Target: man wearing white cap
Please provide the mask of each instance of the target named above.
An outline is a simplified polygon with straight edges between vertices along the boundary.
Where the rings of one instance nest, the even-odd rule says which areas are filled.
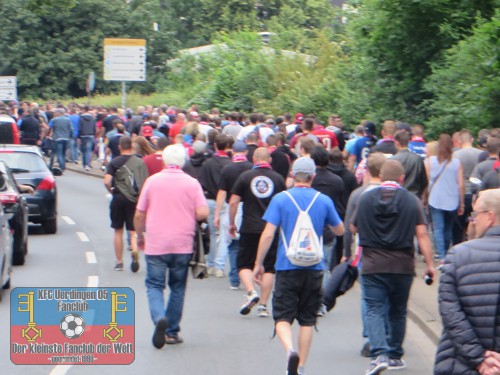
[[[288,355],[287,375],[303,375],[305,365],[312,341],[313,328],[316,322],[316,315],[321,303],[322,278],[325,264],[322,252],[322,237],[324,225],[329,225],[336,236],[343,236],[344,226],[330,198],[310,187],[316,172],[315,162],[306,156],[296,160],[292,168],[292,174],[295,184],[290,190],[279,193],[273,198],[262,219],[267,222],[260,239],[254,271],[254,276],[257,281],[261,280],[264,271],[263,262],[277,230],[280,226],[280,234],[275,267],[276,279],[273,300],[273,315],[275,322],[276,332]],[[300,326],[298,341],[298,353],[294,348],[291,325],[296,318]],[[309,215],[309,225],[304,218],[304,210]],[[319,256],[307,258],[312,251]]]

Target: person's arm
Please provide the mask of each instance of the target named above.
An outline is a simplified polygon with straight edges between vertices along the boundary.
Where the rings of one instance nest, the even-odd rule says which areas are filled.
[[[214,216],[214,224],[216,228],[219,228],[220,224],[220,214],[223,208],[225,200],[226,200],[227,196],[227,192],[224,190],[218,190],[218,192],[216,198],[216,206]]]
[[[241,197],[235,194],[232,194],[230,198],[229,205],[229,211],[230,215],[229,220],[229,230],[230,234],[232,237],[236,237],[237,227],[236,229],[235,221],[238,205],[241,201]]]
[[[136,209],[134,217],[134,227],[136,235],[137,245],[138,249],[143,250],[144,250],[144,237],[146,218],[146,212],[138,209]]]
[[[197,221],[201,221],[207,219],[209,215],[209,210],[208,206],[199,206],[197,207],[196,208],[196,219]]]
[[[330,228],[332,231],[336,236],[343,236],[344,232],[344,223],[342,222],[341,221],[338,225],[334,226],[330,226]]]
[[[350,154],[352,155],[349,155],[347,165],[347,169],[352,172],[354,172],[354,166],[356,162],[357,158],[358,157],[354,154]]]
[[[257,253],[256,259],[253,272],[255,281],[259,284],[264,272],[264,260],[266,256],[273,241],[277,227],[271,223],[267,222],[263,232],[260,237]]]
[[[459,161],[459,166],[457,178],[458,178],[458,182],[459,196],[459,207],[457,213],[459,216],[463,215],[464,211],[464,186],[463,173],[463,169],[461,164]]]
[[[113,176],[107,173],[106,173],[104,177],[104,184],[109,193],[113,193],[113,189],[114,189],[112,186],[112,182]]]
[[[420,251],[424,257],[426,265],[426,268],[424,276],[427,275],[434,279],[435,271],[432,256],[432,247],[430,239],[428,235],[427,228],[426,224],[421,224],[416,226],[416,235]]]
[[[439,289],[439,308],[443,324],[443,328],[456,351],[455,355],[462,361],[466,363],[469,368],[474,369],[480,366],[484,362],[486,350],[482,346],[466,314],[463,310],[462,303],[458,294],[455,261],[455,252],[456,248],[452,248],[449,252],[445,260],[440,280]]]

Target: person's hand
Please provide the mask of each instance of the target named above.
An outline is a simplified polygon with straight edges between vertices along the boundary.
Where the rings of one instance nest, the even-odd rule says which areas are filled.
[[[351,260],[351,257],[342,256],[340,260],[340,264],[341,263]]]
[[[427,266],[424,274],[423,277],[428,276],[434,279],[436,275],[436,268],[435,270],[434,266]]]
[[[138,250],[143,251],[144,251],[145,246],[145,242],[144,237],[143,235],[137,235],[137,239],[136,237],[137,242],[137,246]]]
[[[500,354],[495,352],[487,351],[485,353],[485,358],[481,364],[477,368],[478,372],[482,375],[500,375]]]
[[[262,264],[258,264],[256,263],[254,267],[253,273],[254,277],[254,281],[259,285],[261,284],[262,277],[264,273],[265,270],[263,265]]]
[[[457,215],[460,216],[462,216],[464,213],[464,206],[465,205],[461,204],[458,209],[457,211]]]
[[[34,188],[28,185],[19,185],[19,187],[22,193],[33,195],[35,192]]]
[[[235,224],[230,224],[229,227],[229,233],[232,238],[236,238],[237,236],[237,228]]]
[[[220,228],[220,217],[219,215],[215,215],[214,218],[214,225],[216,228]]]

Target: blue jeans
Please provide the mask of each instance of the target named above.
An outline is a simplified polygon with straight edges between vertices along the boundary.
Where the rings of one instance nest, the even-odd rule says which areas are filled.
[[[323,248],[325,264],[325,269],[323,275],[323,289],[326,287],[328,280],[330,276],[332,267],[333,251],[334,246],[336,242],[336,238],[331,241],[323,244]]]
[[[413,279],[413,275],[400,274],[384,274],[366,274],[362,275],[361,280],[363,284],[363,298],[366,305],[366,327],[371,347],[371,357],[374,358],[380,355],[384,355],[394,359],[399,359],[403,356],[404,352],[402,345],[405,335],[406,326],[407,304],[410,290]],[[386,324],[388,324],[388,332],[386,332]]]
[[[456,210],[450,211],[435,208],[430,205],[430,211],[433,227],[433,234],[435,251],[440,259],[444,259],[449,248],[452,238],[453,225],[455,220],[456,214]]]
[[[230,267],[229,277],[230,285],[236,287],[240,285],[240,279],[238,273],[237,261],[237,257],[239,245],[239,240],[232,240],[228,248],[229,259]]]
[[[82,161],[83,167],[88,166],[90,166],[91,160],[93,141],[94,137],[92,136],[81,136],[81,143]]]
[[[209,216],[207,220],[208,222],[210,234],[210,247],[209,252],[206,258],[208,268],[209,267],[214,267],[215,263],[215,259],[217,248],[217,230],[214,224],[215,209],[216,205],[216,201],[212,199],[207,199],[207,203],[209,208]]]
[[[63,172],[65,169],[65,158],[69,143],[69,140],[58,140],[56,141],[57,147],[57,158],[59,166]]]
[[[70,158],[71,162],[74,162],[78,161],[78,157],[77,146],[78,139],[77,138],[74,138],[70,139]]]
[[[147,294],[151,317],[155,325],[161,317],[166,317],[168,322],[168,327],[165,333],[169,336],[177,336],[180,330],[187,279],[189,264],[192,254],[167,254],[163,255],[146,255],[147,273],[145,284],[147,288]],[[170,291],[168,302],[165,309],[165,302],[163,292],[165,288],[167,268],[168,270],[168,284]]]
[[[229,234],[229,206],[225,202],[220,213],[219,228],[219,235],[217,241],[215,263],[216,269],[225,270],[226,258],[228,255],[228,248],[232,240]]]

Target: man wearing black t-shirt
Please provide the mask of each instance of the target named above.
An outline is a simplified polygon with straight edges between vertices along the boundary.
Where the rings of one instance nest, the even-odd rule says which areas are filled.
[[[121,154],[115,158],[108,164],[104,181],[105,188],[112,194],[110,209],[111,226],[114,230],[114,244],[116,259],[115,271],[123,271],[123,231],[124,225],[130,233],[132,252],[132,271],[136,273],[139,267],[138,256],[133,223],[136,205],[136,201],[129,200],[116,186],[116,175],[118,170],[128,162],[131,157],[137,158],[133,153],[132,142],[131,138],[127,136],[122,136],[119,141],[119,147]],[[139,191],[148,175],[147,165],[139,158],[136,168],[140,168],[138,175],[141,175],[141,179],[136,181],[138,185]],[[131,172],[135,175],[135,168]]]
[[[229,253],[230,271],[229,276],[230,288],[234,290],[239,289],[240,281],[238,274],[237,257],[239,242],[237,238],[232,239],[229,235],[229,202],[230,194],[239,176],[244,172],[252,168],[253,164],[247,161],[246,155],[247,151],[247,145],[242,141],[236,141],[233,146],[232,159],[232,163],[225,166],[222,170],[216,202],[216,206],[214,220],[215,227],[219,228],[219,236],[217,254],[215,261],[216,271],[215,276],[224,277],[225,256]],[[236,223],[241,223],[241,205],[239,205],[236,219]]]
[[[105,134],[113,130],[113,121],[116,119],[121,119],[118,115],[118,111],[116,106],[111,106],[109,110],[109,112],[108,116],[106,116],[102,122],[102,126],[104,130],[104,134]]]
[[[360,200],[357,212],[351,220],[351,233],[359,232],[359,244],[363,249],[363,256],[361,281],[363,286],[363,298],[366,305],[366,326],[371,346],[371,363],[366,375],[378,374],[387,369],[403,369],[406,365],[401,358],[404,352],[402,346],[405,334],[407,302],[413,278],[415,265],[413,240],[416,235],[421,252],[424,256],[427,265],[426,274],[433,278],[435,271],[433,265],[431,244],[427,233],[425,217],[421,203],[416,196],[400,186],[404,178],[404,170],[400,161],[388,159],[383,165],[380,174],[382,182],[380,186],[364,193]],[[388,338],[385,326],[387,314],[389,323]]]
[[[248,294],[245,302],[239,311],[243,315],[247,315],[255,304],[261,301],[258,310],[261,317],[271,316],[266,306],[274,283],[274,264],[276,259],[277,241],[276,237],[264,261],[265,271],[261,284],[261,297],[255,290],[253,279],[253,272],[260,236],[264,229],[265,223],[262,218],[272,198],[286,188],[283,177],[271,169],[269,151],[265,148],[256,148],[253,158],[254,168],[241,174],[237,180],[232,190],[232,195],[230,199],[230,235],[235,238],[237,229],[235,222],[238,204],[243,201],[243,218],[240,233],[240,240],[237,263],[238,263],[239,276]]]

